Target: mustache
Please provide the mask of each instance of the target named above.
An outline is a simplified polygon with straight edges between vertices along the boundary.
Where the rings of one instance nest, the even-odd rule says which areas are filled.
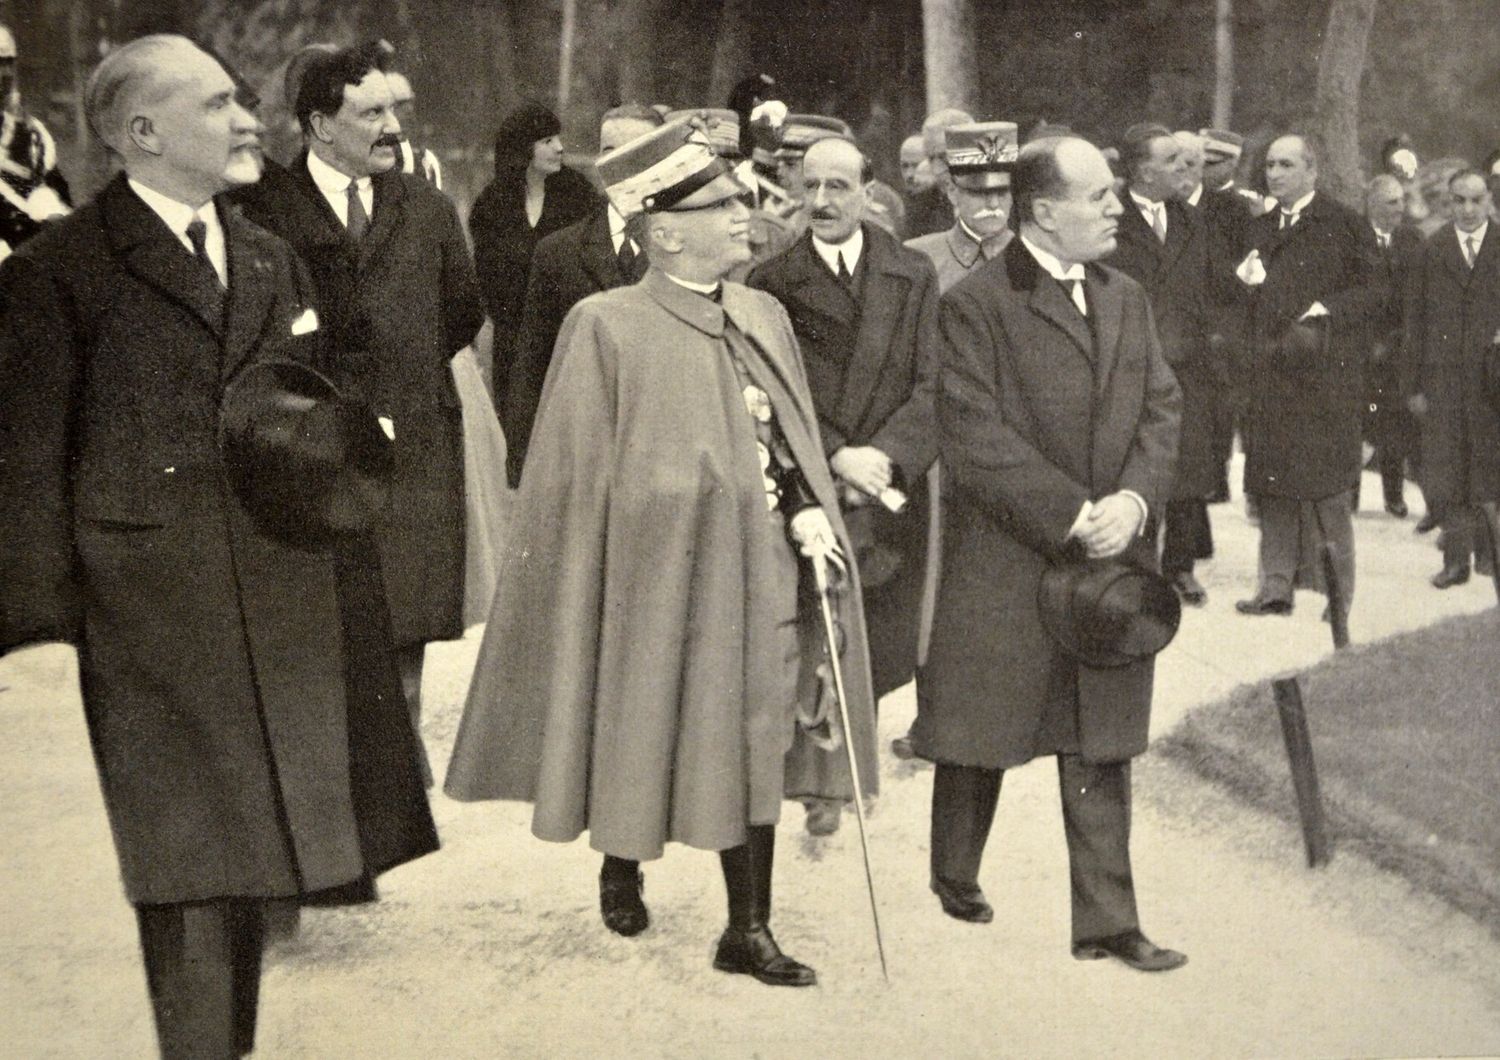
[[[811,218],[815,220],[832,220],[837,219],[836,213],[825,208],[815,208],[811,213]]]
[[[987,208],[976,212],[973,216],[977,219],[993,218],[1000,219],[1008,219],[1009,213],[1007,210],[990,209]]]
[[[372,145],[372,149],[384,147],[398,148],[404,139],[400,134],[394,133],[388,133],[382,135],[375,140]]]

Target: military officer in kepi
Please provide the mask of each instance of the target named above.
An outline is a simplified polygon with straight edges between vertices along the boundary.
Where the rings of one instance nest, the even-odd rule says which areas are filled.
[[[640,283],[587,296],[565,318],[540,406],[517,503],[517,516],[446,782],[447,793],[458,799],[521,799],[535,802],[532,831],[542,839],[567,843],[585,831],[605,859],[600,878],[601,911],[608,928],[627,937],[648,927],[639,862],[660,857],[668,840],[720,853],[730,921],[717,946],[713,967],[775,985],[810,986],[815,972],[781,952],[768,927],[775,826],[784,797],[853,798],[842,730],[825,715],[826,640],[815,620],[810,563],[847,563],[835,603],[853,744],[868,794],[876,776],[872,698],[859,585],[800,356],[787,315],[775,298],[722,279],[749,256],[747,191],[694,122],[670,122],[602,156],[597,165],[612,203],[627,219],[640,214],[650,268]]]

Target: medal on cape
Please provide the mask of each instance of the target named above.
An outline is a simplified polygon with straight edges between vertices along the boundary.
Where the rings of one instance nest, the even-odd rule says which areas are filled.
[[[768,396],[765,391],[752,384],[745,387],[743,393],[746,406],[750,414],[758,423],[767,424],[771,422],[772,416],[772,407]]]

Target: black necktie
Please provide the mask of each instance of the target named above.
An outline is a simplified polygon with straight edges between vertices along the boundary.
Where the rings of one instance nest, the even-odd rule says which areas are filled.
[[[186,234],[192,246],[194,258],[206,268],[213,277],[216,283],[222,288],[223,283],[207,252],[206,245],[206,224],[200,219],[195,218],[186,228]]]
[[[635,278],[634,273],[635,264],[637,256],[632,246],[631,239],[627,236],[623,236],[617,254],[617,258],[621,277],[628,280]]]
[[[1295,223],[1298,215],[1296,211],[1282,209],[1280,212],[1280,223],[1279,228],[1284,229],[1292,227]]]
[[[848,268],[845,257],[841,251],[837,255],[838,266],[836,276],[847,287],[851,287],[853,282],[853,278],[852,274]]]
[[[359,242],[365,234],[369,226],[369,218],[360,195],[357,180],[351,180],[346,190],[348,208],[347,213],[347,234],[352,241]]]

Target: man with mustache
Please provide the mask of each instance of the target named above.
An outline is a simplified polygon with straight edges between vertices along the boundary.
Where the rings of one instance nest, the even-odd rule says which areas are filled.
[[[379,40],[359,47],[314,52],[306,56],[293,105],[307,148],[284,172],[271,174],[246,202],[246,214],[293,245],[312,274],[332,350],[336,380],[375,407],[396,443],[396,480],[376,533],[404,686],[414,726],[419,730],[423,660],[427,642],[461,637],[464,594],[465,527],[461,409],[448,362],[472,341],[484,319],[472,262],[453,204],[421,177],[400,172],[401,129],[385,71],[392,51]]]
[[[590,845],[605,855],[599,881],[601,913],[609,930],[632,937],[649,927],[639,862],[660,857],[667,841],[718,852],[728,900],[728,923],[712,958],[715,969],[796,988],[816,983],[814,970],[782,953],[769,928],[776,823],[784,795],[852,796],[844,746],[814,746],[807,737],[827,654],[806,557],[838,563],[849,548],[793,333],[777,301],[725,278],[749,258],[750,193],[694,126],[674,121],[619,147],[596,163],[614,209],[636,224],[651,266],[640,282],[591,295],[572,308],[563,325],[517,501],[517,517],[444,788],[456,799],[524,799],[535,803],[532,830],[541,839],[568,843],[588,829]],[[867,794],[876,784],[873,718],[857,573],[852,567],[831,598],[843,635],[841,653],[854,744]]]
[[[235,83],[219,63],[183,37],[153,34],[112,50],[86,83],[85,104],[90,127],[124,169],[92,202],[27,242],[0,270],[0,593],[0,652],[53,640],[76,645],[87,724],[127,896],[134,905],[161,1051],[168,1058],[241,1056],[253,1047],[266,904],[330,899],[366,893],[373,875],[437,847],[404,710],[388,711],[400,684],[389,655],[364,649],[380,637],[378,609],[349,608],[339,564],[312,535],[268,529],[258,503],[312,500],[279,469],[249,490],[220,442],[232,420],[226,393],[279,361],[278,371],[321,362],[320,330],[304,275],[288,245],[240,217],[221,194],[261,177],[260,124],[240,103]],[[377,440],[380,430],[369,413],[349,417]]]
[[[1133,279],[1096,263],[1114,250],[1121,211],[1109,165],[1098,149],[1076,137],[1046,137],[1023,146],[1012,173],[1014,239],[995,262],[975,270],[943,295],[938,427],[945,491],[943,568],[929,659],[919,679],[919,713],[912,740],[917,754],[935,762],[931,828],[931,885],[947,915],[978,924],[994,918],[976,879],[1005,771],[1043,755],[1056,755],[1072,883],[1072,954],[1079,960],[1113,957],[1140,971],[1165,971],[1184,964],[1183,954],[1155,946],[1140,931],[1129,852],[1131,758],[1146,749],[1152,691],[1151,658],[1112,668],[1089,665],[1061,647],[1045,630],[1037,598],[1045,569],[1078,557],[1153,565],[1154,543],[1142,532],[1170,494],[1181,394],[1155,337],[1147,295]]]
[[[829,462],[844,492],[847,519],[861,557],[876,695],[880,697],[911,680],[915,668],[928,530],[927,471],[935,458],[932,411],[938,280],[930,260],[865,220],[872,178],[867,159],[851,140],[836,136],[811,145],[803,159],[803,178],[810,228],[791,248],[752,271],[748,284],[771,293],[786,307],[808,368],[809,381]],[[808,825],[813,834],[827,834],[838,828],[838,807],[810,804]]]
[[[1362,334],[1368,321],[1377,316],[1386,296],[1378,247],[1371,227],[1357,213],[1317,191],[1318,151],[1312,138],[1291,133],[1273,140],[1264,163],[1268,187],[1278,206],[1248,225],[1250,250],[1235,269],[1250,311],[1247,357],[1251,389],[1247,420],[1245,491],[1260,499],[1259,584],[1254,595],[1235,604],[1246,615],[1287,615],[1292,612],[1294,589],[1304,585],[1332,594],[1320,562],[1325,548],[1331,551],[1341,599],[1329,601],[1348,613],[1354,590],[1353,492],[1362,464],[1361,412],[1364,401]]]
[[[17,81],[18,52],[15,38],[9,27],[0,23],[0,261],[34,234],[46,220],[66,215],[72,206],[69,188],[58,167],[56,146],[50,133],[39,120],[27,114],[22,106]]]
[[[1208,594],[1194,574],[1195,561],[1213,556],[1213,542],[1206,499],[1216,491],[1221,470],[1214,444],[1215,407],[1222,374],[1209,342],[1211,281],[1209,232],[1201,215],[1183,200],[1200,186],[1184,145],[1164,126],[1144,122],[1126,129],[1119,149],[1127,180],[1126,208],[1120,220],[1116,251],[1104,261],[1135,279],[1148,293],[1163,354],[1184,391],[1177,472],[1171,496],[1162,513],[1162,568],[1185,605],[1204,606]]]

